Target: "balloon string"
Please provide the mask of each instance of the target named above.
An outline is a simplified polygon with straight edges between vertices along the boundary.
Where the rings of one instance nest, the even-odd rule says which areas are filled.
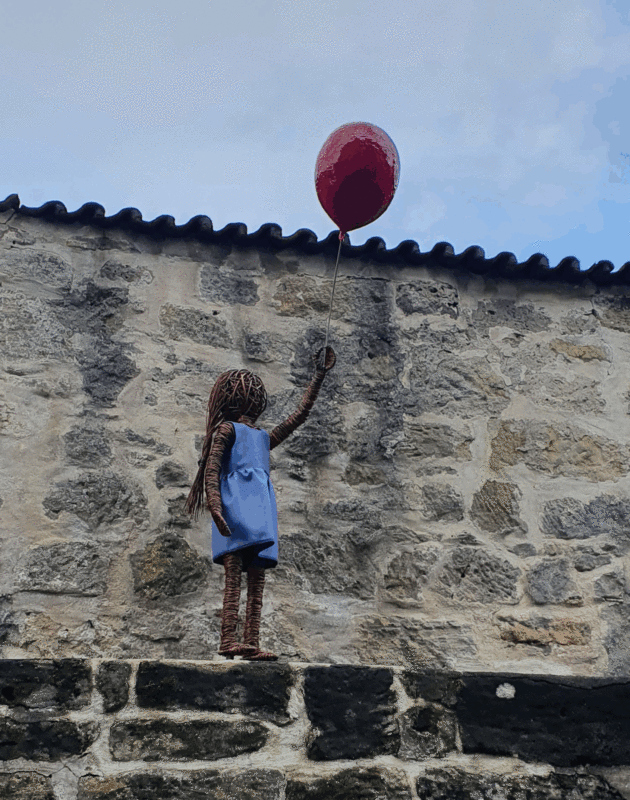
[[[335,268],[335,270],[331,296],[329,312],[327,324],[325,341],[324,352],[324,361],[326,357],[326,350],[328,343],[329,330],[332,311],[335,287],[341,247],[345,234],[340,231],[339,236],[339,244]]]

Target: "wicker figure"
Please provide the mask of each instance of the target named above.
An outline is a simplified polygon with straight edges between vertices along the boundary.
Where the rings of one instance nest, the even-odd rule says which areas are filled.
[[[225,581],[219,654],[229,658],[239,655],[249,660],[277,660],[277,655],[259,650],[259,636],[265,569],[276,567],[278,555],[276,499],[269,475],[269,452],[282,442],[306,420],[317,397],[325,375],[335,365],[336,357],[332,347],[326,346],[323,366],[319,364],[321,349],[314,357],[315,373],[296,411],[269,434],[254,425],[267,406],[267,396],[261,378],[246,370],[234,370],[220,374],[211,392],[207,408],[206,431],[198,472],[187,500],[186,510],[196,518],[206,505],[212,516],[212,541],[213,561],[224,565]],[[247,601],[243,643],[237,642],[236,636],[242,572],[247,572]]]

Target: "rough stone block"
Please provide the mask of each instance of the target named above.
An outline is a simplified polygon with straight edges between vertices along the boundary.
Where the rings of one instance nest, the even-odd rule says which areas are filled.
[[[471,626],[456,619],[417,619],[391,615],[385,616],[365,616],[357,626],[353,643],[361,663],[367,663],[411,667],[418,669],[435,669],[439,668],[452,669],[461,659],[469,660],[477,655],[477,647]]]
[[[217,760],[254,752],[264,747],[269,733],[262,723],[251,721],[232,722],[217,720],[199,720],[179,721],[167,719],[152,719],[115,722],[110,729],[109,745],[113,760],[119,761],[164,761]]]
[[[622,796],[602,778],[593,775],[552,773],[544,776],[521,774],[490,774],[468,773],[453,766],[442,769],[432,768],[416,779],[416,789],[419,800],[522,800],[586,800],[623,800]]]
[[[147,518],[147,500],[141,488],[124,476],[110,471],[84,473],[79,479],[60,482],[56,484],[56,488],[42,501],[47,515],[55,520],[61,512],[74,514],[88,524],[93,531],[103,524],[113,524],[130,517],[139,523]]]
[[[420,488],[423,501],[423,516],[427,521],[455,522],[463,520],[464,514],[463,496],[452,486],[447,485],[426,483]]]
[[[400,283],[396,288],[396,304],[403,312],[407,316],[414,313],[429,315],[447,315],[453,318],[457,318],[459,301],[456,287],[450,284],[433,281],[429,282],[419,280],[412,283]]]
[[[83,427],[75,426],[64,435],[65,448],[67,460],[71,464],[90,468],[106,466],[110,464],[112,456],[111,448],[106,433],[102,428],[94,427]]]
[[[458,691],[464,686],[460,674],[431,671],[427,671],[420,673],[406,670],[401,673],[401,681],[408,696],[413,699],[421,699],[427,702],[436,703],[449,707],[453,707],[457,701]]]
[[[358,767],[351,769],[347,769],[325,777],[305,777],[291,776],[287,781],[285,799],[290,800],[413,800],[406,775],[403,772],[379,767]]]
[[[493,481],[486,481],[478,492],[474,493],[470,514],[479,527],[490,532],[505,535],[517,532],[526,533],[528,529],[526,524],[520,519],[518,499],[520,493],[518,488],[515,484]]]
[[[206,264],[201,268],[200,277],[200,296],[205,300],[222,305],[229,305],[236,304],[250,306],[256,304],[259,299],[257,282],[251,278],[247,278],[237,274],[231,274],[213,264]]]
[[[497,432],[491,443],[490,467],[496,471],[521,462],[532,470],[550,475],[584,479],[593,482],[612,480],[625,475],[630,471],[630,447],[625,443],[614,441],[603,436],[594,435],[574,424],[526,420],[500,421]]]
[[[484,300],[478,301],[476,309],[470,313],[470,322],[479,330],[486,331],[491,327],[500,326],[510,328],[520,332],[535,332],[547,330],[551,323],[551,319],[547,313],[540,308],[536,308],[533,303],[527,302],[518,304],[513,300],[501,298],[494,298],[490,300]]]
[[[508,560],[501,560],[484,549],[471,547],[455,547],[439,571],[432,588],[441,595],[460,601],[472,601],[482,603],[500,602],[513,604],[518,602],[519,596],[517,582],[522,571],[517,567],[513,567]]]
[[[455,715],[437,705],[431,705],[420,707],[413,707],[403,714],[399,719],[401,741],[398,755],[400,759],[413,761],[436,757],[443,757],[448,753],[456,750],[456,735],[457,725]]]
[[[45,659],[0,659],[0,703],[12,708],[21,707],[31,710],[48,710],[56,712],[79,709],[89,704],[91,691],[91,670],[88,662],[78,659],[49,660]]]
[[[558,678],[550,676],[539,679],[505,675],[469,675],[463,677],[464,687],[459,691],[456,709],[464,753],[484,753],[497,756],[516,756],[526,761],[534,761],[562,767],[573,767],[578,765],[621,766],[630,763],[630,717],[629,709],[630,684],[626,681],[592,678]]]
[[[570,562],[567,558],[546,560],[530,569],[527,576],[529,594],[533,602],[540,605],[551,603],[567,603],[572,605],[581,604],[582,600],[576,585],[572,579]]]
[[[107,579],[110,561],[100,545],[89,542],[63,542],[31,548],[27,550],[17,568],[16,581],[19,588],[24,591],[34,591],[55,594],[64,594],[84,596],[96,596],[104,594],[107,589]]]
[[[608,534],[616,541],[630,543],[630,501],[624,497],[607,494],[596,497],[586,504],[573,497],[560,498],[545,503],[540,527],[546,535],[564,539],[583,539]]]
[[[395,710],[395,695],[392,688],[392,670],[342,666],[306,668],[304,682],[304,697],[307,713],[313,727],[307,745],[307,758],[318,761],[327,760],[373,757],[377,755],[396,753],[400,742],[400,734],[396,729],[394,718]]]
[[[500,619],[501,625],[501,639],[516,644],[522,644],[540,646],[558,645],[565,646],[584,646],[589,644],[591,640],[591,626],[587,623],[566,619],[533,618],[520,620],[509,617]]]
[[[168,461],[159,466],[155,474],[155,483],[159,490],[167,486],[189,487],[192,482],[185,467],[177,462],[173,461]]]
[[[155,662],[141,662],[138,668],[136,687],[138,707],[165,710],[185,709],[239,713],[283,725],[289,722],[288,710],[289,694],[295,676],[287,665],[265,663],[257,664],[236,664],[232,666],[206,669]]]
[[[5,717],[0,719],[0,760],[5,761],[20,758],[36,761],[58,761],[71,756],[82,755],[86,753],[99,735],[99,725],[95,722],[78,723],[63,719],[54,719],[31,722],[19,722]]]
[[[215,314],[208,314],[195,308],[183,308],[167,303],[160,309],[160,323],[169,338],[178,341],[185,339],[199,344],[222,348],[228,348],[233,346],[227,330],[226,322]]]
[[[50,777],[32,773],[18,772],[20,773],[0,773],[0,796],[5,800],[57,800]]]
[[[127,703],[129,694],[129,680],[131,673],[131,663],[112,661],[100,663],[96,676],[95,684],[103,699],[103,708],[106,713],[114,712],[123,708]]]
[[[280,800],[285,778],[277,770],[243,769],[237,771],[199,770],[183,772],[179,774],[162,774],[158,772],[142,773],[134,773],[108,777],[85,776],[79,780],[77,800],[199,800],[203,798],[209,800]]]
[[[177,596],[195,591],[206,583],[208,571],[208,562],[201,556],[178,534],[169,531],[159,536],[141,551],[131,555],[131,562],[134,579],[134,591],[150,599],[171,596]]]

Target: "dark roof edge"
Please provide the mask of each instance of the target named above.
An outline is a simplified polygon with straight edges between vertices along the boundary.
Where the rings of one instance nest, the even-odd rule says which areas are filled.
[[[105,229],[122,229],[159,239],[192,238],[205,243],[230,244],[241,246],[260,246],[277,250],[290,248],[309,254],[336,251],[338,244],[338,233],[334,230],[324,239],[318,241],[316,234],[308,229],[300,229],[290,236],[283,237],[281,227],[274,223],[263,224],[256,232],[249,234],[244,223],[230,223],[218,232],[214,230],[212,220],[205,215],[197,215],[178,227],[171,215],[162,215],[151,221],[144,221],[138,208],[126,208],[109,217],[105,217],[105,209],[98,203],[86,203],[76,211],[69,213],[64,204],[58,201],[49,201],[37,208],[21,206],[17,193],[0,202],[0,213],[11,209],[24,216],[34,217],[61,224],[79,223]],[[452,270],[459,269],[478,275],[524,280],[553,281],[574,284],[592,283],[596,285],[630,285],[630,260],[615,272],[613,263],[604,259],[582,272],[578,259],[571,257],[563,258],[553,269],[544,255],[535,253],[527,261],[518,263],[513,253],[503,252],[490,259],[486,259],[484,249],[473,245],[457,255],[449,242],[436,243],[430,252],[421,253],[415,240],[405,240],[389,251],[380,237],[371,237],[362,246],[341,245],[344,257],[370,259],[382,263],[396,265],[408,264],[415,265],[436,264]]]

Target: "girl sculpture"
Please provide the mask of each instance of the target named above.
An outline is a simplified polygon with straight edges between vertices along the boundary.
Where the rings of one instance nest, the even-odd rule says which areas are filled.
[[[251,661],[276,660],[277,656],[259,649],[259,636],[265,569],[276,567],[278,558],[277,514],[275,495],[269,476],[269,454],[306,420],[317,397],[325,375],[335,365],[336,357],[332,347],[326,346],[323,366],[319,366],[320,350],[314,357],[316,371],[296,411],[269,434],[254,424],[267,405],[267,396],[261,378],[246,370],[234,370],[220,374],[209,396],[206,423],[206,432],[198,472],[187,500],[186,511],[196,518],[206,504],[212,516],[212,550],[214,562],[224,564],[225,581],[219,654],[229,658],[239,655]],[[246,618],[242,643],[237,642],[236,633],[241,586],[241,573],[246,571],[248,579]]]

